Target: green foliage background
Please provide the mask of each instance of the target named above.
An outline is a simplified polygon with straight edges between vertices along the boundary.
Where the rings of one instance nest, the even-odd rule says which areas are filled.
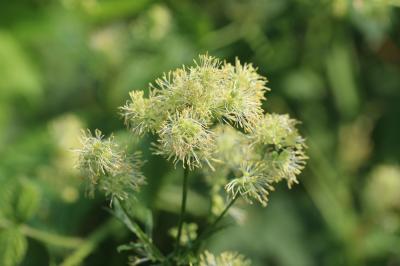
[[[400,265],[400,143],[400,13],[398,0],[209,0],[205,1],[95,0],[21,0],[0,2],[0,265],[85,265],[125,265],[129,254],[117,251],[117,245],[134,240],[127,230],[113,220],[104,208],[108,203],[100,196],[90,200],[86,197],[82,178],[73,167],[74,159],[71,149],[76,148],[80,128],[98,128],[107,133],[115,132],[119,140],[144,151],[147,162],[144,168],[148,183],[138,196],[135,214],[147,226],[154,224],[154,240],[165,250],[170,249],[172,240],[166,233],[177,221],[182,173],[161,158],[150,154],[147,149],[152,139],[136,140],[126,133],[116,107],[124,104],[131,89],[147,89],[149,83],[165,71],[191,62],[198,54],[206,52],[232,62],[237,55],[243,62],[253,62],[269,80],[270,92],[264,105],[268,112],[287,113],[303,122],[300,130],[307,138],[310,160],[299,185],[290,191],[282,185],[271,196],[269,206],[265,209],[257,206],[246,208],[246,222],[241,226],[233,226],[215,236],[207,245],[213,251],[236,250],[246,255],[257,265],[305,266],[310,265]],[[190,182],[200,189],[189,192],[189,209],[192,220],[208,212],[210,203],[201,177],[192,176]],[[42,235],[42,231],[56,233],[69,238],[51,239]],[[76,247],[86,247],[87,253],[73,253]],[[149,218],[148,207],[157,209],[153,217]]]

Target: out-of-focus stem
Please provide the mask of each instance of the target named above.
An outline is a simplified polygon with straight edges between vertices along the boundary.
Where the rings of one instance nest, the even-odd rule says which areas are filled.
[[[112,218],[102,225],[89,236],[87,240],[80,245],[75,247],[77,249],[73,253],[64,260],[60,266],[73,266],[80,265],[83,260],[94,251],[97,246],[113,231],[122,226],[118,222],[118,221]]]
[[[37,240],[47,244],[61,247],[70,249],[74,249],[78,246],[85,242],[83,239],[76,237],[70,237],[48,232],[33,228],[25,224],[21,224],[23,225],[18,225],[20,232],[26,236]],[[12,223],[4,219],[0,219],[0,228],[7,228],[14,225]]]
[[[209,227],[208,226],[199,237],[198,239],[206,238],[215,228],[228,211],[238,198],[237,196],[233,198],[232,198],[225,208],[221,213],[214,221]]]
[[[182,190],[182,194],[181,207],[179,224],[178,228],[178,232],[176,240],[176,249],[178,249],[180,244],[180,241],[182,233],[182,229],[185,215],[186,209],[187,196],[188,186],[188,182],[189,170],[186,166],[186,168],[184,168],[184,173]]]

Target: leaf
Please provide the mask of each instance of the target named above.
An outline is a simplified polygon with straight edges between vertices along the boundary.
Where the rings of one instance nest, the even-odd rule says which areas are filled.
[[[24,222],[28,220],[33,217],[37,210],[39,206],[40,198],[40,191],[36,185],[31,181],[27,179],[4,178],[0,178],[0,183],[2,184],[0,187],[0,216],[10,221],[17,222]]]
[[[30,100],[40,95],[42,91],[40,77],[30,59],[16,39],[12,35],[5,31],[0,31],[0,80],[3,80],[0,84],[0,100],[2,97],[7,98],[17,95],[21,95]]]
[[[14,207],[13,209],[14,203],[15,195],[17,191],[17,183],[15,179],[0,177],[0,184],[1,182],[0,191],[0,217],[3,217],[8,220],[13,220],[14,218]]]
[[[40,199],[40,191],[36,185],[32,182],[26,179],[22,179],[20,182],[20,186],[17,204],[16,209],[16,215],[20,221],[26,221],[32,218],[34,214],[35,214],[39,207]]]
[[[5,230],[0,230],[0,265],[5,266],[10,266],[17,265],[21,262],[25,255],[27,248],[27,241],[25,237],[16,227],[12,227]]]

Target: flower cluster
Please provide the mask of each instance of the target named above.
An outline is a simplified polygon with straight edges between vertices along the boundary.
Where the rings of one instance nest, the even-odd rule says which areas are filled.
[[[89,179],[89,191],[92,195],[96,187],[112,199],[117,198],[123,200],[128,198],[131,191],[137,190],[140,185],[144,183],[144,178],[139,169],[142,164],[139,154],[135,154],[132,158],[128,158],[125,153],[114,140],[112,135],[109,139],[105,139],[100,130],[95,129],[94,136],[89,130],[83,131],[80,139],[81,145],[81,149],[77,149],[78,159],[76,167]]]
[[[152,133],[158,136],[156,143],[156,153],[172,160],[175,165],[180,162],[191,170],[202,167],[204,163],[209,166],[202,169],[211,169],[220,175],[217,187],[225,185],[225,190],[234,198],[240,195],[249,202],[257,201],[266,206],[269,192],[273,190],[273,184],[285,179],[290,187],[297,182],[297,176],[304,167],[306,159],[304,139],[300,136],[296,128],[298,122],[287,115],[264,114],[261,103],[265,98],[265,93],[270,90],[266,87],[267,79],[258,74],[252,64],[242,64],[236,59],[235,64],[226,63],[207,55],[202,55],[193,66],[180,68],[166,74],[150,86],[149,96],[145,97],[143,92],[137,91],[130,92],[130,100],[121,109],[127,127],[137,134]],[[228,175],[232,176],[231,180],[225,179]]]
[[[228,266],[226,265],[233,266],[250,266],[252,262],[248,259],[247,259],[242,255],[235,252],[232,252],[226,251],[217,256],[207,251],[205,251],[200,257],[200,261],[199,265],[202,266]]]
[[[249,132],[262,115],[261,104],[265,93],[268,89],[265,85],[267,80],[258,74],[252,65],[246,64],[242,65],[237,59],[235,65],[224,63],[214,57],[203,55],[193,67],[183,67],[167,74],[156,80],[155,85],[151,85],[149,97],[145,98],[142,92],[130,92],[130,99],[125,106],[120,108],[126,124],[134,133],[141,134],[148,132],[159,134],[157,153],[174,160],[175,163],[180,162],[191,169],[201,167],[205,161],[210,166],[214,149],[214,136],[211,129],[217,122],[229,122]]]
[[[182,235],[180,240],[180,244],[182,245],[186,245],[197,238],[197,234],[198,226],[196,223],[183,223],[182,230]],[[178,228],[176,227],[174,227],[169,230],[169,235],[176,239],[178,235]]]
[[[202,123],[193,116],[193,112],[187,109],[182,111],[168,117],[168,118],[161,127],[159,131],[159,136],[157,154],[165,155],[168,159],[173,158],[175,164],[179,161],[183,162],[184,165],[188,165],[193,167],[197,167],[201,166],[201,160],[206,161],[211,166],[209,159],[211,155],[211,151],[213,150],[213,135],[211,131],[207,129],[204,123]]]
[[[230,167],[235,176],[225,187],[227,191],[233,198],[239,195],[249,202],[258,201],[264,206],[267,204],[269,191],[273,191],[273,184],[282,180],[286,180],[289,188],[295,183],[298,183],[297,177],[301,172],[305,165],[307,158],[304,151],[306,147],[304,140],[299,134],[295,127],[297,120],[290,119],[288,115],[266,114],[256,124],[250,133],[245,135],[246,139],[243,145],[246,149],[241,153],[237,152],[235,155],[236,159],[230,162],[236,162],[236,165]],[[237,141],[243,141],[243,136],[236,134]],[[235,138],[232,134],[228,138]],[[227,147],[221,148],[220,150],[228,149]],[[223,139],[223,136],[218,137]]]
[[[82,148],[76,151],[79,156],[77,167],[87,176],[91,194],[96,188],[112,199],[118,199],[114,205],[117,209],[115,213],[136,235],[140,243],[124,248],[133,249],[140,255],[131,259],[131,265],[137,265],[149,261],[162,264],[186,265],[192,263],[202,266],[248,266],[252,263],[242,255],[232,252],[224,252],[215,256],[207,251],[198,256],[202,241],[217,229],[216,225],[239,197],[250,203],[257,202],[266,207],[271,190],[277,182],[286,181],[289,188],[298,181],[297,177],[303,169],[307,160],[305,140],[301,136],[296,127],[298,122],[287,115],[271,114],[264,114],[262,104],[265,99],[267,79],[259,74],[251,64],[241,64],[237,58],[234,65],[207,55],[201,55],[193,66],[180,68],[166,74],[151,84],[147,95],[142,91],[132,91],[126,104],[119,109],[126,125],[135,135],[153,134],[156,140],[154,153],[173,161],[175,166],[180,162],[185,170],[180,225],[170,230],[170,235],[177,238],[176,248],[170,255],[164,256],[137,224],[131,221],[118,201],[127,199],[145,180],[140,171],[142,163],[138,154],[129,158],[112,137],[105,138],[98,129],[93,134],[88,130],[82,132],[81,140]],[[218,216],[214,222],[197,237],[197,224],[184,222],[188,172],[200,168],[211,185],[212,213]],[[227,205],[220,193],[224,188],[231,199]],[[240,211],[236,215],[240,220]],[[180,246],[186,246],[184,251]]]

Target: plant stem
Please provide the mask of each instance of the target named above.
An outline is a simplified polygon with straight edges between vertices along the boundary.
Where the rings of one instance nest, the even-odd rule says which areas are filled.
[[[179,224],[178,228],[178,232],[176,240],[176,245],[175,249],[177,250],[178,249],[180,245],[180,241],[182,233],[183,223],[186,210],[187,195],[188,187],[188,182],[189,170],[187,166],[185,169],[184,167],[184,173],[182,190],[182,194],[181,207]]]
[[[111,231],[118,229],[121,225],[115,219],[111,219],[105,223],[92,233],[84,243],[76,247],[77,249],[70,255],[64,260],[60,266],[73,266],[80,265],[85,258],[92,253],[94,249],[98,246],[100,242],[104,240]]]
[[[78,237],[69,237],[43,231],[33,228],[25,224],[21,224],[23,225],[19,225],[19,230],[20,228],[21,233],[28,237],[32,238],[45,243],[51,245],[57,246],[70,249],[74,249],[78,246],[85,242],[84,240]],[[4,219],[0,219],[0,228],[8,228],[14,224]]]
[[[84,241],[84,240],[80,238],[76,237],[71,237],[63,236],[43,231],[36,229],[24,224],[20,226],[20,229],[23,234],[27,236],[42,242],[52,245],[59,246],[67,248],[75,249],[75,248],[85,242]]]
[[[195,249],[204,239],[206,239],[209,235],[215,228],[225,215],[231,207],[236,201],[239,197],[235,197],[231,199],[224,209],[220,214],[214,221],[214,222],[203,231],[196,240],[193,245]]]

